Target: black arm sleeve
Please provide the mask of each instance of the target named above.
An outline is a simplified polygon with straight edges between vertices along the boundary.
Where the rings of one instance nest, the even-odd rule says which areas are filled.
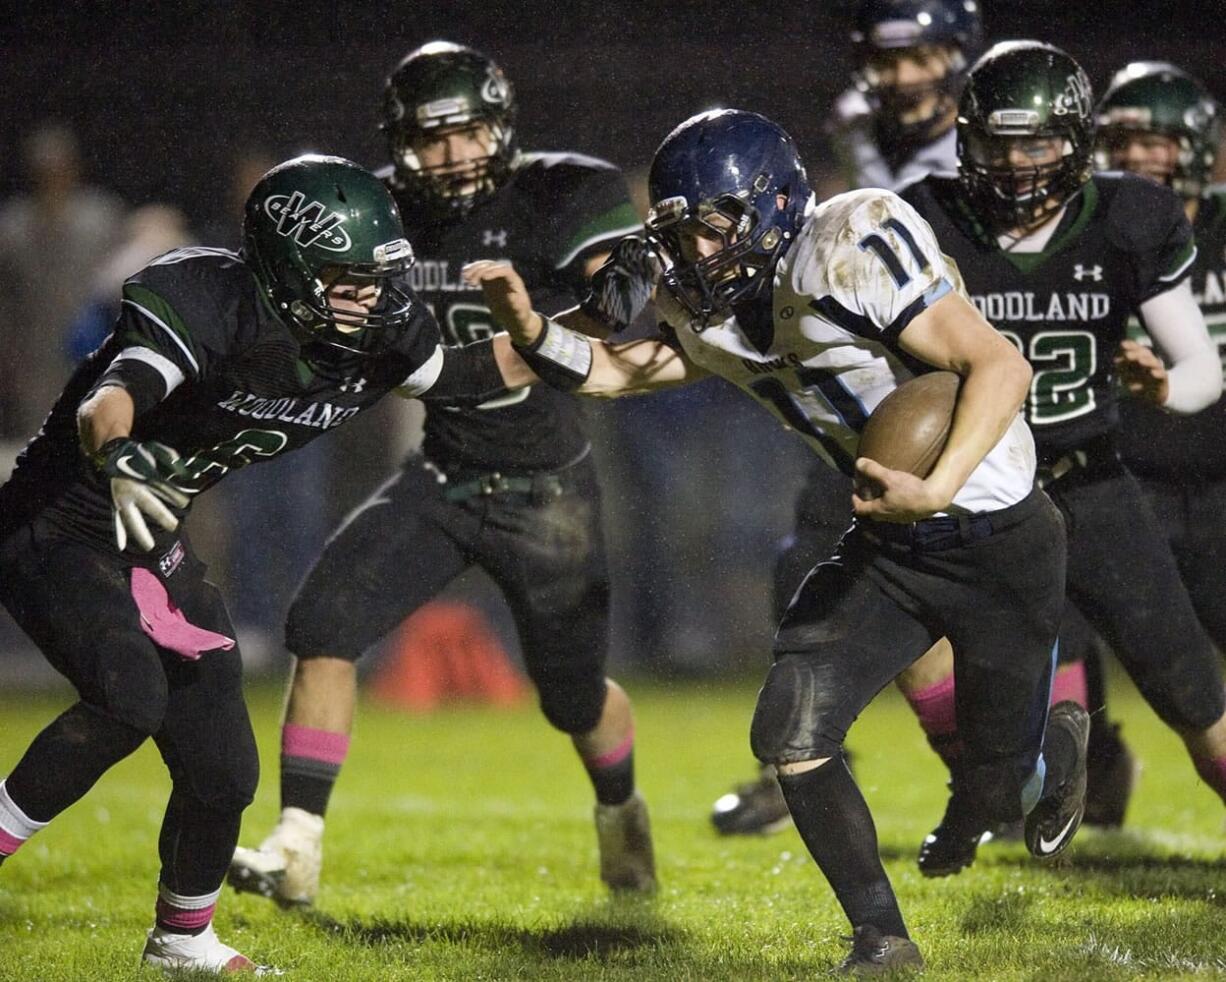
[[[159,403],[167,394],[166,381],[160,373],[150,365],[140,361],[119,358],[113,361],[100,377],[88,394],[85,401],[92,397],[97,391],[106,386],[117,386],[126,390],[133,401],[135,416],[139,417]]]
[[[493,353],[493,339],[486,339],[463,346],[445,346],[440,349],[444,357],[439,375],[431,387],[420,395],[421,399],[434,403],[464,406],[476,405],[508,393]]]

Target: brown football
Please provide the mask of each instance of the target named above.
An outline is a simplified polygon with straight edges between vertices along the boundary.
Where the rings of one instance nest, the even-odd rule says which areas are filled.
[[[954,372],[941,370],[927,373],[905,382],[888,395],[872,412],[860,436],[857,456],[870,458],[890,469],[905,471],[922,478],[928,476],[944,448],[950,429],[961,378]]]

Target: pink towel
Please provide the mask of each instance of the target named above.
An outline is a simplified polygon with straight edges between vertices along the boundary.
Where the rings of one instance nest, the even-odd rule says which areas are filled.
[[[186,660],[198,660],[204,652],[217,649],[230,650],[236,645],[234,639],[199,627],[190,623],[170,598],[162,582],[152,573],[144,568],[134,567],[131,571],[131,592],[139,610],[142,630],[158,645],[175,652]]]

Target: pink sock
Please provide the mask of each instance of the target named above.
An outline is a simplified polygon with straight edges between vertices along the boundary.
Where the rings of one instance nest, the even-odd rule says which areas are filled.
[[[1062,701],[1073,701],[1083,708],[1087,708],[1087,683],[1084,663],[1076,662],[1058,667],[1053,679],[1050,702],[1053,706]]]
[[[598,756],[583,759],[585,764],[589,769],[600,769],[615,766],[625,760],[633,750],[634,744],[634,734],[632,728],[621,743],[611,750]]]
[[[1200,776],[1219,796],[1226,804],[1226,756],[1215,758],[1193,758],[1197,772]]]
[[[917,690],[906,692],[905,696],[933,748],[947,765],[959,756],[962,748],[957,732],[957,722],[955,700],[955,680],[952,674],[947,678]]]
[[[350,742],[348,735],[287,723],[282,727],[282,756],[311,760],[332,766],[339,767],[345,760]]]
[[[165,931],[184,934],[198,934],[206,928],[212,920],[221,888],[209,894],[200,896],[185,896],[176,894],[163,884],[159,884],[158,898],[156,904],[156,924]]]

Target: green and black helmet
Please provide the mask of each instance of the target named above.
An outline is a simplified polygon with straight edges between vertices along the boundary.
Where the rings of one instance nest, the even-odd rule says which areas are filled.
[[[1150,175],[1162,179],[1178,193],[1189,198],[1198,197],[1211,176],[1222,131],[1222,108],[1198,81],[1170,63],[1153,61],[1136,61],[1115,72],[1097,108],[1098,138],[1096,146],[1096,164],[1101,169],[1126,169],[1124,155],[1130,140],[1137,134],[1155,134],[1175,140],[1178,150],[1173,166],[1167,173]]]
[[[414,303],[400,279],[415,261],[395,203],[380,179],[346,158],[307,154],[282,163],[266,173],[251,192],[246,203],[243,230],[243,256],[277,315],[305,343],[320,343],[345,352],[367,355],[382,351],[399,338],[410,321]],[[328,288],[337,281],[378,287],[378,301],[370,312],[339,311],[329,303]]]
[[[382,127],[386,135],[398,182],[428,206],[464,212],[499,188],[510,173],[517,152],[514,126],[516,111],[513,89],[502,70],[488,57],[474,49],[444,41],[434,41],[406,55],[386,82]],[[439,131],[482,124],[488,128],[489,152],[460,171],[450,164],[425,168],[414,146]]]
[[[960,181],[967,199],[982,219],[997,229],[1027,228],[1037,223],[1054,205],[1070,197],[1090,177],[1094,130],[1092,89],[1086,74],[1072,57],[1052,45],[1035,41],[1011,41],[996,44],[973,65],[960,100],[957,124]],[[1009,151],[1022,138],[1059,139],[1059,159],[1020,167],[1010,162]]]

